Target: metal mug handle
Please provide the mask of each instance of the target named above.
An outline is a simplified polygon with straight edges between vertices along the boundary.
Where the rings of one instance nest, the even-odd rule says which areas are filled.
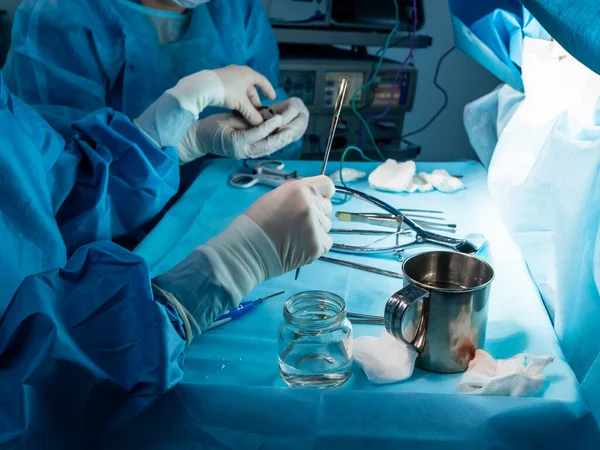
[[[386,303],[384,317],[384,321],[385,329],[394,337],[419,353],[423,351],[426,341],[426,332],[427,328],[429,291],[413,285],[407,285],[406,287],[392,295]],[[411,341],[406,340],[402,332],[402,325],[406,312],[412,304],[421,300],[427,303],[424,306],[414,337]]]

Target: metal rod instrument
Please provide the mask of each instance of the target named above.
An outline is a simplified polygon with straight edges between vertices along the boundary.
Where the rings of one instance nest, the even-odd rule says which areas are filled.
[[[352,312],[348,312],[347,315],[348,319],[354,324],[365,324],[380,325],[384,325],[384,316],[378,316],[362,314]]]
[[[331,150],[335,133],[339,119],[344,100],[345,95],[347,87],[347,81],[344,77],[341,81],[341,83],[338,95],[334,109],[334,113],[333,120],[331,126],[327,144],[321,169],[320,175],[324,175]],[[297,268],[295,275],[295,280],[297,280],[299,276],[300,272],[300,268]]]
[[[332,258],[326,257],[322,257],[318,260],[348,267],[355,269],[377,274],[385,276],[399,279],[403,279],[403,275],[395,272],[364,265],[348,261],[340,260]]]

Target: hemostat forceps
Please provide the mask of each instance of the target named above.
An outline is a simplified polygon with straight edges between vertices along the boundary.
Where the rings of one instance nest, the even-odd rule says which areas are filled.
[[[370,203],[390,214],[398,220],[402,219],[402,225],[411,229],[414,234],[414,241],[403,244],[387,247],[383,247],[375,248],[367,246],[354,246],[343,244],[333,244],[332,251],[355,254],[371,254],[400,253],[403,249],[417,245],[431,244],[449,248],[458,252],[469,254],[475,254],[486,244],[486,240],[484,236],[476,233],[470,234],[464,239],[459,239],[452,237],[442,235],[426,229],[389,204],[377,198],[365,193],[343,186],[336,186],[336,191]]]

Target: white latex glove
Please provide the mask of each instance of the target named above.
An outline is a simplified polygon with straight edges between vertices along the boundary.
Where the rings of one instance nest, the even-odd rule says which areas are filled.
[[[286,183],[257,200],[245,213],[249,217],[269,236],[280,258],[283,273],[313,262],[327,252],[331,247],[333,242],[331,237],[327,234],[331,228],[331,221],[329,217],[332,211],[332,205],[330,199],[335,194],[335,187],[329,178],[325,176],[316,176]]]
[[[256,127],[252,127],[248,122],[231,114],[215,114],[199,121],[189,128],[184,138],[178,148],[180,163],[186,163],[206,154],[210,154],[228,157],[235,159],[254,159],[269,155],[282,148],[294,141],[292,131],[276,131],[283,123],[282,116],[276,115]]]
[[[244,296],[264,280],[275,278],[289,271],[313,262],[329,250],[333,242],[331,237],[327,234],[331,227],[331,221],[328,216],[333,212],[330,200],[336,190],[328,177],[319,176],[288,182],[260,198],[243,214],[234,221],[225,231],[196,249],[207,256],[214,272],[215,282],[225,288],[231,295],[233,304],[237,305]]]
[[[288,130],[293,134],[293,142],[299,140],[305,133],[309,123],[309,111],[300,98],[293,97],[284,101],[271,105],[270,108],[274,113],[282,116],[283,120],[283,126],[281,127],[281,131]]]
[[[274,88],[266,77],[246,66],[231,65],[224,68],[212,71],[206,70],[182,78],[174,87],[166,92],[177,99],[182,107],[191,113],[197,118],[202,111],[208,106],[218,106],[238,111],[253,125],[259,125],[264,121],[258,109],[261,105],[260,98],[255,86],[259,87],[265,96],[270,99],[275,99],[276,95]]]
[[[332,210],[330,199],[334,193],[334,186],[328,177],[320,176],[286,183],[257,200],[246,212],[233,221],[225,231],[197,248],[186,258],[168,272],[155,278],[154,282],[160,294],[173,305],[184,322],[188,342],[201,331],[205,329],[226,310],[237,307],[242,298],[261,282],[314,261],[328,251],[333,241],[327,233],[331,227],[329,216]]]
[[[275,99],[275,91],[270,83],[265,77],[248,67],[236,66],[232,65],[215,71],[205,70],[182,78],[175,86],[164,93],[139,116],[134,121],[137,125],[157,146],[162,148],[170,146],[178,147],[189,129],[198,121],[199,114],[208,106],[225,107],[239,112],[253,125],[260,125],[264,120],[257,108],[260,107],[260,99],[256,90],[255,85],[259,87],[268,98]]]

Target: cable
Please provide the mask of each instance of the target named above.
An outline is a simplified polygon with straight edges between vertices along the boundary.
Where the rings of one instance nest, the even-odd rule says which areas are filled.
[[[380,151],[368,126],[365,120],[356,108],[356,100],[359,93],[373,83],[380,68],[386,51],[389,47],[392,38],[396,33],[400,24],[399,13],[399,9],[397,0],[393,0],[395,8],[395,23],[394,27],[388,35],[385,43],[383,52],[377,63],[376,68],[369,81],[361,86],[355,91],[351,101],[351,107],[354,113],[365,127],[376,150],[380,155],[382,159],[384,158]],[[416,0],[412,1],[416,4]]]
[[[394,0],[396,12],[396,23],[394,28],[386,41],[385,46],[380,50],[382,54],[377,63],[377,66],[369,82],[357,89],[352,99],[352,107],[353,111],[360,121],[358,137],[361,144],[362,142],[362,132],[364,127],[376,151],[380,156],[383,161],[384,157],[379,148],[372,134],[368,124],[357,110],[355,106],[356,95],[363,89],[373,83],[380,69],[385,54],[389,48],[391,35],[396,32],[400,24],[399,19],[398,5],[396,0]],[[399,66],[396,72],[392,83],[392,87],[386,108],[380,115],[367,117],[373,119],[383,118],[389,112],[393,99],[397,81],[400,74],[412,57],[415,49],[415,40],[418,23],[417,7],[416,0],[413,0],[413,28],[410,37],[411,40],[409,52],[406,58]]]
[[[397,86],[397,82],[400,75],[410,59],[412,58],[415,48],[415,40],[416,32],[418,24],[418,20],[416,6],[416,0],[413,0],[413,29],[411,35],[411,42],[409,52],[407,56],[403,62],[399,66],[395,74],[394,79],[392,83],[391,90],[387,105],[385,111],[378,115],[369,116],[370,119],[379,119],[385,117],[388,113],[392,103],[394,95],[394,92]]]
[[[444,60],[456,47],[452,47],[443,54],[438,61],[435,72],[433,82],[434,86],[440,91],[441,91],[444,97],[443,103],[441,107],[425,125],[415,130],[410,132],[403,135],[403,139],[421,132],[431,125],[441,114],[447,106],[449,97],[446,91],[438,82],[438,77],[440,70],[441,65]]]
[[[378,162],[366,156],[360,148],[355,146],[348,146],[344,151],[340,159],[340,182],[342,186],[347,187],[347,186],[343,179],[343,162],[347,154],[351,151],[357,151],[365,161],[374,162]],[[343,199],[339,200],[332,199],[332,203],[335,205],[342,205],[348,202],[352,197],[345,195]]]
[[[359,139],[362,139],[362,127],[364,126],[375,149],[382,161],[386,159],[381,152],[367,123],[356,107],[356,99],[358,94],[364,89],[372,84],[376,78],[381,66],[386,53],[390,46],[391,39],[396,33],[400,24],[398,1],[394,0],[396,22],[394,27],[388,36],[384,46],[375,54],[382,53],[372,71],[369,81],[361,86],[355,91],[351,101],[351,106],[354,113],[359,119],[361,123],[359,130]],[[370,116],[370,118],[378,118],[383,117],[388,113],[392,103],[397,80],[400,74],[412,57],[415,49],[415,39],[418,23],[416,0],[413,0],[413,28],[410,37],[411,41],[409,53],[405,59],[399,66],[394,77],[392,84],[392,88],[386,109],[378,116]],[[345,149],[340,159],[340,181],[343,186],[347,187],[343,179],[343,165],[346,155],[351,151],[357,151],[365,161],[373,162],[377,161],[367,157],[359,147],[354,146],[350,146]],[[350,196],[344,196],[343,200],[332,202],[337,205],[345,204],[350,200]],[[405,36],[395,42],[394,45],[408,38]],[[369,105],[373,100],[372,98]]]
[[[410,34],[397,40],[390,44],[390,48],[394,47],[403,41],[404,41],[410,38]],[[357,107],[358,111],[361,111],[365,109],[370,107],[374,100],[374,96],[372,96],[370,102],[358,108]],[[375,67],[377,60],[375,60],[372,65],[369,77],[373,76],[372,75],[375,71]],[[378,58],[380,54],[383,50],[383,47],[382,47],[377,50],[377,51],[374,56]]]

